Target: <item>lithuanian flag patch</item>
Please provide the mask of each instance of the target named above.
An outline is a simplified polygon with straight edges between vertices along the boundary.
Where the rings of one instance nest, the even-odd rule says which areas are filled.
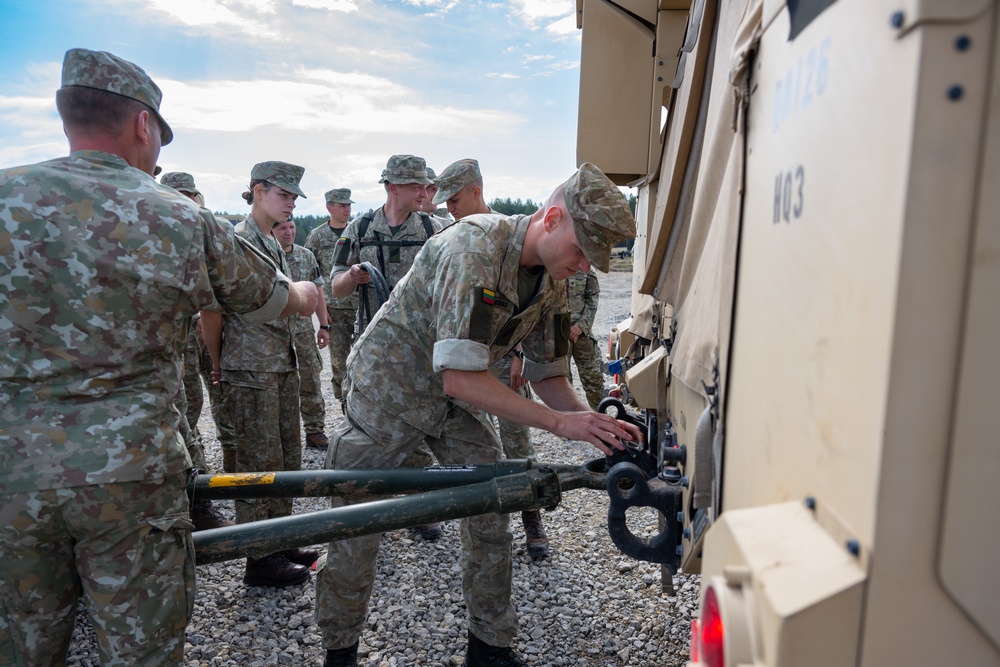
[[[339,247],[345,245],[348,241],[347,237],[340,237],[337,242],[337,246]]]
[[[494,305],[496,301],[496,295],[494,291],[486,288],[482,288],[482,301],[490,305]]]

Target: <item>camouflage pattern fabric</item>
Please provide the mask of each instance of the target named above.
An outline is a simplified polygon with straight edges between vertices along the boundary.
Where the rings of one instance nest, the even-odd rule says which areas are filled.
[[[189,426],[200,439],[200,432],[198,424],[204,403],[204,396],[201,381],[201,358],[204,345],[196,330],[192,319],[184,352],[183,392],[186,399],[187,408],[185,412]]]
[[[224,312],[224,340],[221,359],[222,370],[250,370],[273,373],[295,371],[296,367],[292,345],[289,318],[276,318],[264,323],[247,323],[244,319]],[[236,225],[234,230],[237,235],[246,239],[277,266],[282,274],[288,276],[290,272],[283,252],[277,242],[270,234],[270,230],[265,234],[249,214],[245,219]]]
[[[280,161],[265,161],[254,165],[251,171],[251,181],[263,180],[275,185],[288,192],[306,199],[306,196],[300,188],[300,183],[305,170],[300,166]]]
[[[536,459],[530,436],[530,427],[494,416],[497,425],[503,452],[507,459]],[[510,386],[510,372],[512,361],[515,355],[512,351],[506,355],[497,363],[490,367],[491,374],[508,387]],[[527,383],[517,391],[525,398],[531,398],[531,392]]]
[[[555,321],[569,322],[563,284],[543,274],[535,298],[516,316],[518,268],[529,218],[491,215],[469,217],[433,237],[354,347],[348,360],[347,419],[334,433],[325,465],[336,468],[404,466],[423,440],[441,464],[493,463],[501,456],[499,444],[490,416],[478,408],[447,398],[440,375],[444,368],[474,371],[486,370],[521,342],[532,358],[534,380],[564,373],[567,330]],[[494,646],[509,646],[517,631],[517,616],[511,601],[511,536],[506,515],[493,514],[462,520],[463,587],[471,632]],[[372,588],[379,536],[373,535],[331,543],[325,569],[317,578],[317,622],[323,632],[325,648],[350,646],[361,634]],[[362,501],[361,496],[334,500],[335,505]]]
[[[299,393],[302,422],[302,427],[306,434],[325,432],[325,404],[322,393],[320,378],[322,363],[316,340],[316,331],[311,317],[294,315],[289,317],[298,367],[300,388]],[[292,281],[311,281],[322,290],[326,281],[322,278],[318,264],[312,252],[301,246],[293,244],[292,250],[285,253]]]
[[[208,393],[211,414],[216,427],[217,436],[221,449],[235,451],[236,443],[232,426],[227,415],[221,408],[223,400],[222,384],[212,384],[211,374],[212,361],[207,349],[203,344],[200,353],[200,373]]]
[[[0,270],[0,366],[0,436],[6,454],[0,458],[0,494],[165,477],[185,471],[191,464],[177,431],[179,418],[172,400],[181,390],[181,360],[190,317],[202,307],[218,303],[251,319],[277,317],[287,298],[287,286],[276,282],[275,268],[234,237],[232,228],[219,224],[212,214],[111,154],[80,150],[69,157],[0,173]]]
[[[301,465],[301,436],[299,406],[299,384],[295,355],[288,318],[276,319],[259,324],[248,324],[241,319],[224,313],[223,325],[222,376],[224,421],[231,425],[236,446],[236,472],[251,472],[299,470]],[[275,263],[284,275],[291,275],[284,253],[275,239],[262,231],[252,216],[248,216],[234,228],[236,234],[245,238]],[[240,523],[290,515],[292,506],[291,499],[236,500],[236,521]]]
[[[351,351],[348,361],[348,378],[354,387],[390,414],[434,437],[443,429],[448,406],[440,373],[444,368],[475,371],[486,370],[521,342],[526,356],[524,376],[534,381],[566,373],[569,319],[564,284],[543,273],[539,292],[522,312],[517,313],[517,281],[519,261],[529,216],[472,215],[433,236],[423,248],[421,259],[395,289]]]
[[[598,277],[592,268],[588,273],[577,273],[565,280],[572,325],[578,325],[583,332],[571,346],[571,355],[575,363],[590,406],[595,410],[603,397],[604,384],[603,357],[599,344],[592,336],[593,321],[598,307],[600,291]]]
[[[354,219],[346,228],[338,243],[331,279],[340,273],[348,271],[352,265],[367,262],[380,269],[391,289],[400,281],[410,268],[427,237],[420,214],[416,212],[410,214],[403,224],[395,228],[390,228],[384,214],[384,209],[381,207],[375,210],[364,239],[358,239],[361,218]],[[417,244],[400,247],[382,247],[385,268],[379,260],[379,247],[373,244],[380,240],[415,242]],[[431,225],[435,232],[443,228],[441,219],[430,216]],[[369,295],[374,303],[374,292],[372,287],[368,285]]]
[[[434,184],[429,175],[425,160],[420,157],[407,154],[390,156],[386,168],[382,171],[379,183],[407,184],[414,183],[424,185]]]
[[[180,416],[178,431],[184,443],[193,467],[201,471],[207,472],[207,466],[200,434],[197,429],[191,427],[187,416],[188,408],[186,398],[186,393],[183,389],[177,393],[175,405]]]
[[[224,397],[222,409],[233,428],[237,445],[236,472],[296,471],[301,469],[302,448],[299,413],[299,381],[297,372],[271,373],[247,371],[225,371],[223,377]],[[237,524],[285,516],[292,514],[292,498],[273,499],[262,498],[235,501]],[[268,553],[262,553],[253,557],[262,557]]]
[[[269,263],[206,210],[112,154],[78,150],[68,157],[0,171],[0,328],[0,587],[3,602],[0,623],[0,662],[7,664],[62,664],[72,630],[77,601],[82,593],[94,622],[104,665],[176,665],[182,662],[184,631],[194,597],[194,565],[185,481],[191,462],[180,433],[181,359],[191,316],[203,307],[220,305],[254,322],[276,318],[288,299],[287,284]]]
[[[495,463],[500,456],[499,445],[488,415],[474,408],[470,412],[453,403],[449,404],[446,425],[439,437],[432,437],[400,420],[354,391],[348,398],[349,417],[358,427],[345,420],[333,432],[326,462],[328,468],[346,469],[405,465],[424,438],[437,460],[444,465],[456,464]],[[517,615],[511,600],[511,535],[506,514],[488,514],[461,520],[463,586],[471,631],[496,647],[510,645],[517,631]],[[323,646],[328,649],[347,647],[361,636],[374,581],[380,534],[374,534],[330,543],[325,567],[318,573],[316,583],[316,621],[323,635]],[[333,508],[374,499],[366,495],[332,498]],[[381,434],[376,442],[367,433]]]
[[[635,221],[626,199],[619,188],[592,163],[586,162],[560,186],[568,213],[575,222],[574,229],[578,243],[586,256],[596,268],[605,273],[609,271],[611,249],[615,244],[635,237],[636,231]]]
[[[358,298],[356,290],[346,297],[336,298],[332,292],[330,275],[334,266],[334,258],[341,235],[345,228],[333,228],[328,223],[318,226],[309,232],[305,242],[305,247],[312,251],[319,265],[321,274],[325,278],[324,291],[330,327],[328,350],[332,373],[332,380],[335,397],[339,400],[343,399],[341,387],[346,367],[346,361],[354,336],[354,326],[358,305]],[[335,195],[326,194],[338,198],[337,191],[331,191]]]
[[[72,636],[78,599],[83,595],[97,638],[101,664],[106,667],[175,666],[183,664],[184,632],[195,601],[195,565],[186,491],[187,474],[183,473],[154,481],[141,481],[6,493],[0,506],[0,665],[63,665]]]

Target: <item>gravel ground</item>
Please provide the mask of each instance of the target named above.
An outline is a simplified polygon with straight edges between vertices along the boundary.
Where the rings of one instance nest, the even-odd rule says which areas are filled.
[[[674,579],[677,595],[662,594],[659,566],[626,558],[612,545],[606,529],[607,496],[601,492],[582,490],[567,493],[558,509],[542,515],[552,545],[549,557],[534,561],[524,553],[524,533],[518,516],[511,519],[514,538],[514,594],[521,625],[514,647],[531,665],[597,667],[630,665],[666,667],[686,664],[690,617],[697,607],[698,577],[678,574]],[[375,588],[358,663],[369,667],[456,666],[462,663],[466,641],[465,609],[461,591],[458,521],[445,522],[442,539],[429,544],[403,530],[384,534]],[[322,639],[314,622],[314,577],[300,586],[283,589],[248,587],[242,583],[244,560],[198,566],[196,609],[188,628],[185,662],[186,667],[255,667],[323,664]],[[619,271],[599,275],[603,297],[593,331],[602,343],[612,327],[628,315],[631,273]],[[588,444],[569,441],[535,430],[534,443],[540,461],[580,464],[601,454]],[[88,667],[100,665],[86,613],[81,611],[67,664]],[[209,465],[221,471],[221,456],[207,405],[199,425],[204,438]],[[294,506],[297,513],[329,507],[324,499],[299,499]],[[323,467],[323,454],[304,449],[303,469]],[[628,517],[634,531],[656,523],[651,512]],[[342,417],[331,392],[327,398],[329,426]],[[232,502],[218,504],[232,519]]]

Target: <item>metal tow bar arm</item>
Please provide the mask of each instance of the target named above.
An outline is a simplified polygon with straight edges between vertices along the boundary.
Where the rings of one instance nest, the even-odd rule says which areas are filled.
[[[241,498],[338,496],[348,494],[412,494],[313,512],[196,532],[194,537],[197,564],[204,564],[279,551],[286,549],[446,520],[491,513],[509,513],[540,508],[552,509],[560,503],[562,492],[579,488],[606,489],[606,475],[581,466],[533,464],[525,460],[506,460],[496,464],[415,468],[333,470],[196,476],[190,489],[193,498],[208,500]]]

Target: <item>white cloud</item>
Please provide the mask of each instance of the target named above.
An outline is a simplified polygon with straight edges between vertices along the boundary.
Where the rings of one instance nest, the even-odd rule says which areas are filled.
[[[576,18],[575,14],[571,14],[549,24],[546,27],[546,31],[553,34],[564,36],[578,36],[582,35],[582,31],[577,28]]]
[[[427,135],[467,131],[498,133],[509,131],[523,122],[520,117],[493,108],[463,109],[440,104],[429,104],[414,90],[380,77],[322,69],[303,69],[296,72],[294,79],[266,79],[251,81],[211,81],[194,83],[166,80],[160,82],[164,95],[163,115],[175,129],[202,130],[221,132],[253,131],[270,127],[296,131],[321,131],[328,140],[332,137],[340,140],[370,133],[397,133],[405,129],[408,134]]]
[[[575,3],[564,0],[515,0],[513,4],[516,8],[528,22],[533,23],[539,22],[543,20],[558,17],[565,17],[568,13],[571,17],[575,11]]]
[[[488,78],[513,79],[520,79],[520,76],[512,73],[501,73],[487,73],[485,76]]]
[[[260,14],[275,14],[274,0],[245,0],[241,3],[227,3],[223,0],[147,0],[153,9],[164,13],[180,24],[195,27],[212,27],[217,26],[238,30],[260,38],[274,37],[273,30],[261,18]],[[251,11],[241,14],[226,5],[230,4],[243,10],[248,7]]]
[[[357,4],[352,0],[292,0],[292,4],[298,6],[315,9],[321,9],[331,11],[337,11],[349,13],[358,11]]]

